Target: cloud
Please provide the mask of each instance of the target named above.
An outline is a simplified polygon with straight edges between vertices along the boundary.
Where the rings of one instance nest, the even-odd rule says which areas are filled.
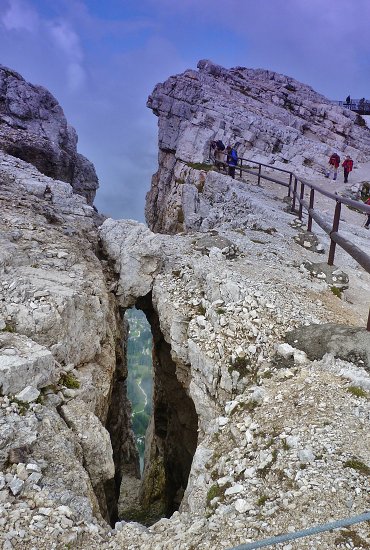
[[[81,50],[79,38],[76,32],[71,28],[69,24],[64,21],[54,22],[54,21],[47,24],[50,34],[54,42],[68,57],[73,58],[80,60],[82,59],[82,50]]]
[[[76,128],[79,138],[79,151],[94,163],[100,180],[96,203],[99,209],[115,217],[143,218],[145,193],[149,188],[151,175],[157,169],[157,119],[144,103],[156,84],[188,68],[195,69],[198,59],[208,58],[226,67],[244,66],[254,68],[260,67],[283,73],[312,86],[316,90],[333,99],[343,99],[350,93],[352,97],[364,97],[369,87],[370,45],[367,26],[370,19],[370,0],[242,0],[182,0],[178,2],[170,0],[114,0],[107,2],[82,0],[0,0],[0,61],[19,72],[29,81],[47,87],[56,97],[63,109],[69,122]]]
[[[68,89],[72,92],[77,92],[83,88],[86,80],[86,72],[83,65],[84,56],[79,37],[70,24],[65,21],[52,21],[45,24],[55,46],[65,55],[67,80]]]
[[[16,30],[14,31],[24,30],[34,32],[38,29],[39,21],[37,12],[27,3],[20,0],[8,0],[8,9],[1,18],[1,20],[6,30],[11,31]]]

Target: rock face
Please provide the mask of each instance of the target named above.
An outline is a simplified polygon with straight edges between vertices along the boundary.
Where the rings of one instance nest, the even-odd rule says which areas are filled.
[[[170,548],[206,547],[224,548],[263,538],[256,530],[269,526],[265,534],[287,532],[302,514],[309,525],[330,516],[345,517],[351,494],[345,488],[355,478],[362,488],[351,507],[361,509],[367,478],[350,469],[357,464],[368,472],[367,445],[361,435],[369,407],[367,393],[370,381],[365,369],[363,347],[368,348],[368,334],[363,330],[356,341],[351,338],[353,327],[342,327],[338,334],[347,339],[347,358],[324,336],[344,318],[355,324],[356,310],[336,308],[337,298],[330,292],[324,280],[311,280],[311,273],[303,267],[305,257],[320,259],[320,254],[311,252],[295,242],[296,225],[293,217],[283,211],[284,203],[278,201],[267,232],[259,226],[245,226],[242,233],[219,221],[218,230],[174,236],[153,234],[144,225],[131,221],[106,220],[100,229],[102,243],[118,274],[117,297],[122,308],[135,304],[140,308],[149,299],[158,318],[163,339],[168,344],[176,375],[194,404],[198,419],[198,440],[180,512],[141,533],[128,524],[118,524],[117,543],[149,548],[154,541]],[[155,436],[148,453],[151,457],[151,472],[155,471],[155,487],[149,470],[143,480],[142,492],[145,498],[151,490],[151,500],[165,478],[166,451]],[[322,339],[320,356],[311,357],[304,329],[306,324],[316,326],[315,339]],[[327,534],[314,542],[327,550],[335,546],[335,538]],[[258,199],[246,189],[254,216],[259,217]],[[156,434],[155,424],[165,427],[154,402],[152,433]],[[357,525],[356,532],[367,545],[366,529]],[[312,499],[321,501],[320,511],[312,510]],[[338,413],[346,426],[336,423]],[[266,197],[260,196],[259,203],[261,209]],[[287,332],[292,346],[284,343]],[[333,478],[347,482],[336,482],[333,492]],[[334,323],[327,328],[326,321]]]
[[[147,105],[158,116],[159,136],[159,170],[153,177],[146,204],[146,219],[150,228],[157,232],[173,233],[197,227],[189,216],[189,209],[199,217],[201,206],[204,202],[203,187],[208,184],[209,172],[199,173],[199,168],[206,167],[211,141],[220,139],[226,144],[237,145],[238,156],[295,171],[304,176],[323,171],[329,155],[334,149],[342,155],[350,154],[357,162],[364,161],[370,153],[370,130],[359,116],[349,111],[333,105],[323,96],[315,92],[312,88],[289,77],[266,70],[257,70],[238,67],[228,70],[209,61],[199,61],[198,71],[188,70],[157,85],[149,97]]]
[[[119,396],[119,407],[126,411],[123,415],[113,404],[117,391],[115,384],[119,365],[119,378],[125,378],[128,371],[121,352],[124,330],[115,301],[108,287],[114,284],[99,259],[94,209],[65,182],[49,179],[30,164],[0,151],[0,391],[0,489],[0,510],[10,490],[14,498],[26,499],[31,507],[38,501],[44,507],[52,501],[54,510],[44,517],[62,518],[55,508],[65,506],[63,524],[68,530],[71,518],[91,525],[96,531],[107,519],[117,520],[114,494],[125,467],[138,470],[138,457],[130,424],[129,407],[125,393]],[[63,529],[54,533],[60,543],[65,543],[65,534]],[[26,506],[23,511],[30,522],[31,509]],[[36,470],[26,469],[28,464],[36,464]],[[125,454],[118,450],[124,446]]]
[[[0,151],[0,546],[5,550],[48,550],[52,548],[103,549],[219,550],[355,515],[367,510],[369,489],[369,333],[357,328],[365,325],[369,308],[363,297],[370,295],[370,278],[341,251],[336,251],[337,268],[324,273],[322,252],[328,247],[327,235],[318,231],[316,240],[307,247],[302,225],[289,210],[283,194],[234,180],[221,173],[203,171],[177,160],[172,149],[160,152],[170,168],[169,197],[182,200],[174,218],[162,208],[161,230],[187,230],[181,235],[159,234],[132,220],[107,220],[97,229],[93,210],[67,183],[44,176],[34,166]],[[135,305],[146,313],[153,332],[154,403],[147,441],[143,480],[138,480],[138,458],[130,423],[131,412],[126,393],[127,380],[125,310]],[[368,525],[364,522],[347,529],[323,533],[301,542],[299,548],[326,550],[369,547]],[[369,234],[359,225],[351,224],[350,212],[342,212],[344,228],[357,247],[366,250]],[[184,194],[171,194],[173,166],[189,179],[178,183]],[[215,85],[223,70],[206,65],[199,71]],[[345,299],[341,300],[330,290],[340,276]],[[162,137],[165,144],[174,143],[170,124]],[[203,126],[195,149],[203,148]]]
[[[98,181],[93,164],[77,152],[77,133],[67,122],[62,109],[51,93],[41,86],[36,86],[27,82],[17,73],[1,65],[0,66],[0,149],[12,155],[32,164],[42,173],[52,178],[70,183],[73,188],[74,192],[86,197],[88,204],[92,204],[98,187]]]

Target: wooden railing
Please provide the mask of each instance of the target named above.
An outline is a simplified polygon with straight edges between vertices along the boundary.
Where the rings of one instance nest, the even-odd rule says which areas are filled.
[[[341,207],[345,205],[358,211],[370,215],[370,206],[358,201],[342,197],[335,193],[328,192],[317,185],[306,181],[288,170],[257,162],[251,159],[239,158],[236,168],[236,172],[239,172],[240,178],[245,173],[251,174],[257,177],[257,185],[261,186],[261,180],[267,180],[287,188],[288,192],[288,197],[292,197],[291,212],[297,213],[300,220],[302,220],[303,208],[308,214],[307,230],[312,233],[312,219],[330,236],[330,245],[327,263],[331,266],[334,264],[335,253],[337,244],[344,250],[360,265],[370,274],[370,256],[356,245],[350,241],[339,231]],[[333,201],[333,219],[330,224],[321,216],[319,211],[315,206],[315,199],[317,193],[327,197]],[[287,181],[280,180],[263,173],[262,168],[264,167],[284,175]],[[366,328],[370,332],[370,309]],[[250,164],[257,165],[257,169],[252,169]],[[309,193],[309,201],[306,197],[306,193]]]
[[[363,98],[361,99],[350,99],[349,102],[345,101],[340,101],[332,100],[331,103],[341,107],[355,112],[361,115],[370,115],[370,100]]]

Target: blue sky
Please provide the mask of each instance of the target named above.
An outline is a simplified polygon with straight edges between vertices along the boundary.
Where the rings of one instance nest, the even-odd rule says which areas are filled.
[[[28,81],[45,86],[53,93],[63,108],[69,122],[76,128],[79,138],[78,150],[94,163],[101,184],[95,203],[100,211],[115,218],[131,218],[143,221],[145,195],[150,186],[150,179],[157,167],[157,119],[146,107],[146,99],[157,83],[188,68],[195,68],[199,59],[208,58],[226,67],[240,66],[270,69],[296,78],[332,99],[343,99],[350,93],[353,98],[370,97],[370,43],[369,38],[370,0],[163,0],[0,0],[0,63],[17,71]]]

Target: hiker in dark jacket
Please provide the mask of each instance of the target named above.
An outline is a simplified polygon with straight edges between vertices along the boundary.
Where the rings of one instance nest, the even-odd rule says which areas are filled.
[[[230,146],[229,145],[226,149],[227,156],[228,174],[233,178],[235,178],[235,168],[237,164],[238,160],[238,158],[236,150]]]
[[[353,167],[353,161],[349,155],[348,155],[342,164],[342,166],[344,170],[344,183],[347,183],[349,174],[352,171]]]
[[[370,225],[370,214],[368,214],[368,217],[364,227],[367,229],[369,229]],[[365,204],[369,206],[370,206],[370,197],[366,200]]]
[[[329,161],[329,167],[327,171],[326,176],[328,179],[331,175],[332,172],[333,174],[333,180],[337,180],[337,171],[340,164],[340,158],[338,154],[334,153],[330,156]]]

